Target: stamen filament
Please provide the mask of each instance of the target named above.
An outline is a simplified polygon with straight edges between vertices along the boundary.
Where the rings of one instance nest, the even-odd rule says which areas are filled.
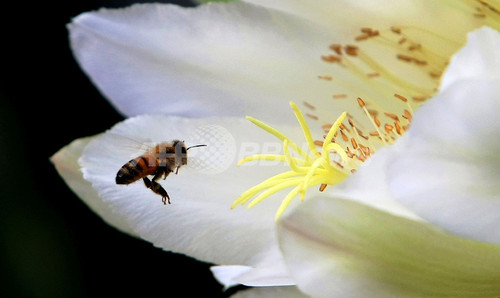
[[[294,161],[288,149],[288,140],[285,139],[283,143],[284,143],[283,146],[285,157],[285,159],[292,170],[298,173],[306,173],[307,171],[307,167],[298,167]]]
[[[294,150],[304,158],[310,160],[310,158],[307,153],[306,153],[296,144],[280,132],[268,125],[256,119],[249,116],[247,116],[246,119],[273,135],[282,141],[286,139],[290,142],[290,145],[292,148]]]
[[[255,195],[261,191],[273,185],[277,184],[280,180],[284,180],[299,175],[295,172],[291,171],[286,171],[288,172],[281,173],[272,177],[257,185],[251,188],[246,191],[232,203],[231,209],[233,209],[239,204],[243,205],[251,199]]]
[[[309,185],[311,178],[315,173],[317,169],[321,166],[328,167],[330,166],[328,162],[324,159],[318,159],[312,164],[303,180],[302,187],[300,191],[302,195],[301,198],[303,200],[305,193],[305,192]]]
[[[294,178],[296,179],[291,179],[283,181],[283,182],[276,185],[267,189],[267,190],[261,193],[261,194],[251,201],[247,207],[247,210],[251,208],[262,201],[270,196],[275,193],[286,188],[292,187],[302,180],[302,178]]]
[[[282,155],[274,154],[258,154],[254,155],[248,156],[242,159],[238,162],[237,166],[241,166],[244,163],[252,161],[260,160],[277,161],[286,162],[286,157]],[[296,164],[300,164],[302,165],[306,163],[301,159],[293,157],[291,157]]]
[[[364,101],[360,98],[358,96],[358,103],[365,113],[367,117],[377,132],[379,136],[384,144],[385,145],[387,145],[387,143],[384,137],[384,136],[379,129],[378,126],[373,119],[366,107]]]
[[[331,143],[326,146],[327,151],[334,151],[338,154],[339,154],[343,162],[347,163],[348,159],[348,157],[343,147],[338,144],[334,143]]]
[[[327,144],[327,146],[323,146],[322,151],[322,156],[323,158],[327,158],[328,152],[328,145],[331,144],[336,131],[337,131],[342,123],[345,119],[347,115],[347,113],[345,112],[341,114],[341,115],[335,122],[330,129],[326,137],[325,136],[324,144]]]
[[[294,197],[299,193],[300,187],[301,186],[297,186],[285,197],[277,211],[275,217],[275,221],[278,221],[281,216],[284,212]]]
[[[297,118],[302,129],[308,145],[313,155],[319,155],[319,153],[316,148],[316,145],[315,145],[311,134],[308,126],[301,112],[298,108],[295,103],[291,102],[290,101],[290,106],[291,106]]]
[[[383,67],[369,56],[360,52],[359,56],[360,60],[364,62],[378,73],[379,73],[388,80],[392,82],[396,85],[403,87],[407,90],[412,90],[420,94],[428,94],[432,90],[426,90],[420,87],[402,79],[394,75],[385,68]]]

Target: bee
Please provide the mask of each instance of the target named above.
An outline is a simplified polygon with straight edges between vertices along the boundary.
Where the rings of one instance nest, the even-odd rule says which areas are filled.
[[[146,187],[150,189],[155,193],[161,196],[163,204],[170,203],[170,197],[164,188],[156,181],[162,177],[165,179],[172,172],[178,173],[180,167],[187,164],[187,151],[192,148],[205,146],[207,145],[197,145],[186,148],[184,142],[179,140],[174,140],[170,142],[160,143],[144,154],[129,161],[121,167],[116,176],[116,183],[120,185],[127,185],[142,179]],[[147,176],[154,176],[151,180]]]

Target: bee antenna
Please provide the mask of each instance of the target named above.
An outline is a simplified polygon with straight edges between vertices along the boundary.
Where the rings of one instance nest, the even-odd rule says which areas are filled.
[[[191,146],[186,149],[186,151],[192,148],[199,147],[208,146],[206,145],[202,144],[204,145],[197,145]]]

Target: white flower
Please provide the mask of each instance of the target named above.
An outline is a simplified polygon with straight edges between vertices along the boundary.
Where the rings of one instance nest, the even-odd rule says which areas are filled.
[[[290,229],[321,202],[333,196],[358,200],[381,209],[420,220],[425,219],[462,236],[473,238],[477,231],[462,233],[463,222],[458,223],[447,214],[436,217],[433,208],[435,201],[420,204],[395,182],[400,176],[391,176],[376,165],[389,160],[389,151],[404,147],[409,141],[378,151],[383,145],[392,143],[408,129],[415,109],[437,91],[440,77],[451,56],[465,41],[466,32],[484,24],[498,26],[498,12],[489,2],[383,1],[310,1],[307,6],[295,1],[247,1],[243,3],[211,4],[192,9],[183,9],[169,5],[137,5],[121,10],[103,10],[78,16],[70,25],[71,44],[78,62],[96,85],[123,114],[132,117],[99,136],[77,140],[54,155],[52,159],[61,175],[72,189],[97,213],[109,223],[123,231],[142,238],[166,250],[187,254],[201,260],[222,265],[213,267],[214,274],[223,285],[243,284],[253,286],[287,286],[297,284],[305,293],[324,294],[310,292],[316,285],[296,272],[311,273],[314,278],[317,272],[303,264],[291,263],[290,255],[301,252],[306,256],[311,255],[302,241],[294,241],[297,230]],[[139,182],[126,186],[115,184],[115,174],[123,164],[141,154],[132,139],[156,143],[176,139],[184,140],[188,145],[203,144],[209,145],[189,152],[188,165],[161,183],[169,193],[173,204],[164,207],[160,198]],[[272,151],[273,156],[254,155],[254,159],[286,160],[289,165],[307,166],[311,171],[293,181],[306,203],[290,199],[278,214],[286,217],[279,226],[281,244],[286,258],[286,265],[276,237],[274,215],[285,195],[270,188],[263,198],[273,195],[250,210],[230,208],[234,201],[249,188],[287,169],[282,163],[267,167],[262,161],[236,168],[237,158]],[[329,145],[323,139],[323,129],[337,135],[338,147],[325,147],[328,152],[318,163],[300,160],[291,153],[276,152],[276,148],[292,148],[291,139],[301,148],[305,136],[309,144],[302,148],[314,150],[310,144]],[[246,114],[264,120],[287,135],[286,139],[276,134],[281,141],[259,130],[243,119]],[[311,135],[305,134],[286,107],[289,100],[299,103],[311,128]],[[454,87],[453,69],[461,67],[453,64],[443,80],[441,97]],[[327,187],[320,199],[311,199],[319,193],[308,186],[338,183],[359,168],[345,183]],[[352,207],[353,213],[370,213],[369,207],[333,199],[329,203]],[[328,163],[344,174],[339,180],[324,180],[321,171],[330,169]],[[338,131],[330,130],[331,125],[346,110],[348,119]],[[299,294],[294,286],[284,289],[259,289],[258,292],[277,291],[283,295]],[[412,154],[396,155],[401,164],[414,162]],[[328,210],[320,210],[318,218],[331,216]],[[412,150],[420,150],[425,144],[412,144]],[[251,120],[269,131],[275,131],[256,120]],[[370,177],[371,170],[377,181],[361,180]],[[346,285],[343,293],[354,293]],[[263,190],[274,184],[260,184]],[[458,24],[450,29],[448,23]]]
[[[316,297],[360,297],[364,296],[393,297],[497,297],[500,293],[500,233],[498,227],[500,223],[500,168],[498,132],[500,128],[500,51],[500,33],[486,27],[471,34],[467,46],[454,57],[444,77],[441,91],[416,113],[410,130],[393,145],[382,149],[332,193],[310,200],[293,211],[291,215],[279,223],[279,239],[288,266],[301,291]],[[379,203],[385,201],[398,202],[425,220],[401,215],[401,205],[397,208]]]

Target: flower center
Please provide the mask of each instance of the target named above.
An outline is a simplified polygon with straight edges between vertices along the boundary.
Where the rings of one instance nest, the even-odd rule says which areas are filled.
[[[336,88],[331,98],[342,106],[347,98],[356,99],[361,111],[348,111],[354,114],[344,113],[332,124],[320,124],[325,134],[322,140],[314,140],[303,114],[294,103],[290,103],[303,131],[309,150],[308,154],[285,135],[268,125],[251,117],[247,117],[248,120],[278,138],[283,143],[283,154],[258,154],[246,157],[239,162],[238,166],[246,162],[258,160],[269,160],[287,162],[290,170],[272,177],[249,189],[234,201],[231,208],[249,203],[247,207],[250,208],[281,190],[292,188],[283,200],[275,216],[275,220],[279,219],[294,198],[299,195],[303,201],[307,190],[311,186],[320,185],[319,190],[323,191],[328,185],[338,184],[351,174],[381,146],[392,143],[410,127],[413,111],[438,90],[440,78],[448,63],[448,59],[463,43],[462,34],[443,35],[424,28],[410,26],[394,26],[380,30],[366,27],[360,29],[360,34],[354,37],[353,44],[332,43],[328,48],[328,53],[320,57],[322,61],[335,68],[335,76],[325,73],[317,75],[319,80]],[[468,13],[478,22],[498,28],[500,9],[489,0],[450,1],[449,4]],[[330,110],[331,102],[324,100],[314,104],[304,102],[307,117],[317,122],[321,117],[314,113]]]
[[[292,101],[290,104],[296,116],[304,134],[310,153],[305,152],[294,142],[277,130],[266,124],[258,120],[251,117],[247,117],[248,120],[278,138],[283,144],[283,150],[284,154],[280,155],[270,154],[257,154],[246,157],[239,162],[238,166],[246,162],[258,160],[269,160],[286,162],[291,170],[272,177],[244,192],[240,197],[236,199],[232,205],[232,209],[240,204],[244,205],[253,198],[255,198],[249,203],[248,208],[252,207],[275,193],[290,187],[294,187],[283,200],[275,216],[275,220],[279,219],[295,196],[300,195],[301,200],[304,200],[307,188],[317,185],[321,185],[319,191],[323,191],[327,185],[334,185],[342,181],[350,174],[346,170],[350,160],[343,147],[333,142],[333,138],[338,132],[348,113],[344,112],[329,129],[328,133],[322,143],[321,152],[317,150],[317,142],[314,141],[309,128],[302,113]]]

